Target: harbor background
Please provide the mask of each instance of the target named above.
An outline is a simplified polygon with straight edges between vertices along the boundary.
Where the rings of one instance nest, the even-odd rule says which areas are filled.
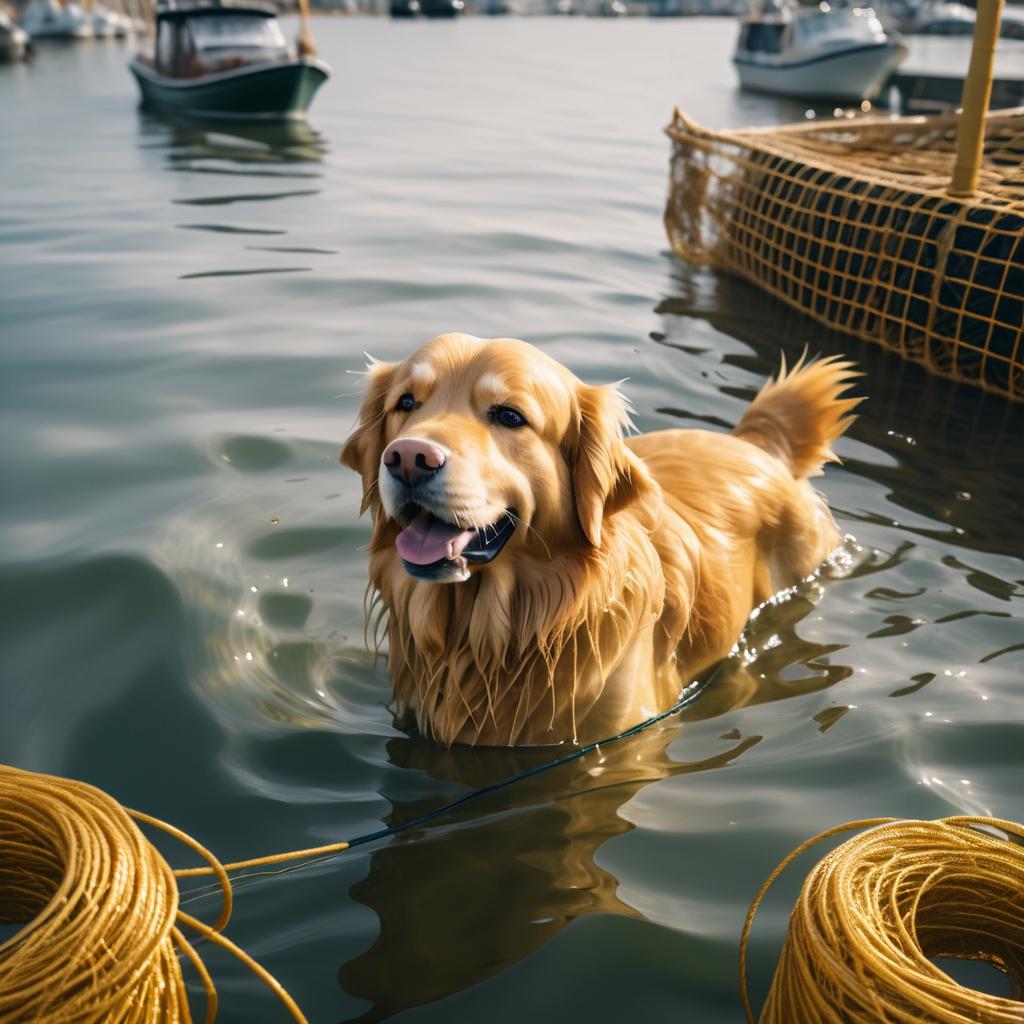
[[[401,23],[360,17],[314,20],[319,52],[335,69],[304,126],[247,129],[170,121],[140,112],[126,64],[132,45],[109,41],[41,47],[33,63],[0,68],[0,108],[10,140],[0,165],[3,470],[0,761],[95,782],[124,803],[176,823],[227,860],[352,836],[420,814],[476,786],[550,758],[552,752],[446,751],[392,728],[386,674],[363,650],[366,522],[357,518],[359,483],[336,459],[356,412],[364,354],[397,359],[440,330],[526,337],[591,382],[626,381],[640,428],[729,426],[784,352],[846,352],[865,368],[863,411],[820,486],[859,545],[854,573],[773,611],[749,638],[745,668],[731,665],[704,700],[679,721],[482,802],[394,843],[242,883],[230,935],[276,974],[314,1021],[563,1020],[675,1015],[709,1024],[739,1021],[735,946],[746,905],[776,860],[809,835],[847,818],[985,813],[1020,819],[1022,526],[1024,417],[1019,408],[934,378],[870,346],[831,335],[742,283],[686,267],[669,255],[661,223],[670,148],[661,131],[675,104],[714,128],[804,119],[808,105],[738,93],[728,58],[737,27],[732,19],[486,19]],[[227,1022],[277,1019],[270,996],[238,966],[211,955]],[[764,993],[800,868],[766,907],[752,948],[754,996]],[[966,66],[969,40],[915,40],[912,57],[943,71]],[[1003,40],[1000,64],[1020,74],[1024,42]],[[185,907],[201,916],[213,907],[200,897]]]

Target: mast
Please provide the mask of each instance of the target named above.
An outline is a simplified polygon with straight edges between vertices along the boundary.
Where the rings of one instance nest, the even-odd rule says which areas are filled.
[[[991,94],[995,48],[999,33],[1003,0],[978,0],[977,13],[969,68],[964,83],[961,114],[958,129],[956,156],[949,194],[956,197],[970,197],[976,193],[984,147],[985,121]]]

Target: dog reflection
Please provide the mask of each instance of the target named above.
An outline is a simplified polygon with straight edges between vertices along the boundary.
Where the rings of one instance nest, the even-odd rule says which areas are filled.
[[[397,839],[373,853],[368,874],[349,894],[377,914],[381,928],[372,948],[340,968],[339,981],[346,992],[374,1003],[362,1021],[378,1021],[412,1007],[436,1001],[492,977],[532,954],[576,918],[600,912],[642,917],[618,896],[619,880],[595,861],[598,850],[609,840],[634,828],[620,810],[649,783],[679,774],[720,770],[760,741],[760,737],[725,733],[719,754],[692,763],[675,759],[668,749],[689,722],[711,719],[735,708],[823,689],[852,674],[851,667],[828,662],[838,647],[798,638],[793,627],[814,605],[799,597],[763,613],[745,637],[751,649],[772,634],[783,640],[749,662],[739,655],[723,663],[699,701],[674,719],[554,769],[481,798]],[[516,749],[457,747],[449,750],[418,736],[390,740],[387,750],[393,764],[453,785],[448,800],[549,762],[565,752],[564,748]],[[446,797],[400,798],[386,794],[395,808],[387,823],[394,825],[422,816],[445,802]]]

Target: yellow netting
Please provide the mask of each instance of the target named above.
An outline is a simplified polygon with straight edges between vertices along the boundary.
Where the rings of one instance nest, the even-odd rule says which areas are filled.
[[[827,325],[878,343],[940,374],[1024,402],[1024,107],[990,114],[986,121],[984,156],[977,195],[953,199],[948,193],[956,143],[957,115],[921,118],[850,120],[728,132],[708,132],[677,110],[667,131],[674,145],[665,223],[674,251],[686,261],[738,273]]]

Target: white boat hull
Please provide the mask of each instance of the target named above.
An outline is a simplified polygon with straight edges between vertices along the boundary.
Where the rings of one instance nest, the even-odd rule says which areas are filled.
[[[736,56],[734,59],[743,89],[809,99],[824,99],[855,103],[874,97],[908,52],[906,46],[898,41],[858,46],[802,60],[787,60],[783,58]]]

